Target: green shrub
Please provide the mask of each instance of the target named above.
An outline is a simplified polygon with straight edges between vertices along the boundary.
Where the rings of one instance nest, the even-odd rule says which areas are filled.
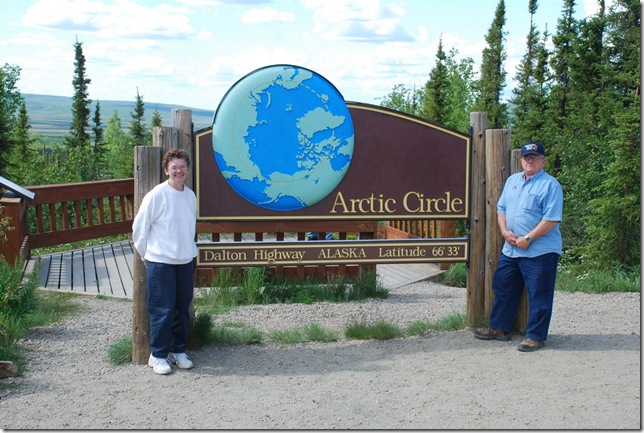
[[[211,315],[206,312],[200,311],[195,313],[190,325],[189,344],[190,348],[200,348],[210,343],[212,339],[212,335],[213,325]]]
[[[264,338],[262,332],[256,329],[240,323],[226,323],[212,328],[212,344],[227,345],[260,344]]]
[[[304,341],[304,336],[302,330],[298,328],[294,329],[284,330],[275,330],[271,332],[268,338],[271,342],[287,344],[292,344],[299,343]]]
[[[618,267],[611,270],[606,270],[600,269],[579,273],[578,269],[560,266],[557,276],[556,289],[561,291],[570,292],[600,293],[615,292],[640,292],[640,273],[639,268],[630,272]]]
[[[304,327],[285,330],[277,330],[270,333],[269,340],[273,342],[288,344],[292,344],[312,341],[319,342],[325,342],[336,341],[340,338],[337,332],[326,330],[316,323],[312,323]]]
[[[443,273],[441,275],[441,283],[453,287],[461,287],[463,288],[467,286],[467,275],[468,271],[465,263],[454,263]]]
[[[396,325],[382,321],[378,321],[371,324],[364,322],[359,322],[349,325],[345,331],[345,336],[349,339],[358,339],[363,340],[372,339],[385,340],[404,336],[405,332],[401,328]]]
[[[37,268],[23,281],[23,273],[24,263],[21,259],[13,266],[8,263],[5,259],[0,257],[0,346],[5,347],[12,347],[28,330],[26,319],[28,314],[34,311],[36,304],[36,290],[38,286],[39,276],[39,271]]]
[[[444,317],[433,323],[432,328],[436,330],[449,331],[453,331],[463,329],[467,327],[468,323],[468,316],[463,313],[456,313],[456,312]]]
[[[340,338],[338,332],[326,330],[316,323],[312,323],[304,327],[303,331],[306,341],[327,342],[336,341]]]
[[[122,365],[128,363],[132,361],[132,348],[133,342],[131,337],[126,337],[119,340],[108,348],[108,361],[113,365]]]
[[[419,320],[411,323],[405,330],[406,335],[411,336],[419,336],[424,335],[428,331],[434,329],[434,325],[427,321],[423,321]]]

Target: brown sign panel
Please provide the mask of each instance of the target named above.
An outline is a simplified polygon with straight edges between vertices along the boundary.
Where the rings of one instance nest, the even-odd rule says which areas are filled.
[[[383,263],[430,263],[465,262],[468,257],[468,241],[461,239],[405,239],[401,240],[326,241],[298,242],[256,242],[210,243],[198,244],[197,266],[204,267],[265,266],[288,265],[360,264]]]
[[[196,191],[198,199],[198,219],[220,221],[287,220],[352,220],[423,219],[467,219],[469,215],[471,140],[468,135],[429,123],[418,118],[373,105],[348,103],[354,127],[354,147],[350,165],[344,177],[333,191],[323,199],[306,208],[290,211],[270,210],[247,201],[231,188],[221,173],[214,158],[211,128],[196,133]]]

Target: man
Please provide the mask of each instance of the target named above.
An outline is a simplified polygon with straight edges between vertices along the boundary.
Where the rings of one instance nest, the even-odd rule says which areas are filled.
[[[557,268],[562,249],[562,241],[559,225],[562,219],[563,207],[563,191],[558,181],[544,170],[546,162],[543,144],[536,142],[530,142],[522,146],[521,157],[522,172],[509,176],[497,205],[497,221],[505,241],[493,281],[495,296],[490,319],[490,328],[475,329],[474,334],[478,339],[508,341],[517,311],[524,285],[527,287],[529,307],[526,337],[518,346],[519,351],[530,352],[541,348],[546,340],[551,317]]]

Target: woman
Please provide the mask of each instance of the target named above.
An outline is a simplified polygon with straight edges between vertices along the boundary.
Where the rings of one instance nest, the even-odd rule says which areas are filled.
[[[198,253],[195,241],[196,221],[196,197],[193,191],[184,184],[189,172],[190,158],[184,149],[172,149],[164,155],[162,164],[168,180],[156,186],[144,197],[133,223],[133,244],[145,263],[147,277],[148,307],[150,318],[150,337],[151,353],[148,364],[156,374],[170,374],[172,364],[182,369],[192,368],[193,364],[186,352],[190,326],[189,310],[193,297],[193,287],[194,259]]]

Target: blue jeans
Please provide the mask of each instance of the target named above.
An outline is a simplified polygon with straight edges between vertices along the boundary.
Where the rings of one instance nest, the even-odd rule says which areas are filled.
[[[194,262],[181,265],[174,265],[147,261],[146,266],[148,297],[148,307],[150,318],[150,342],[152,355],[159,358],[166,358],[169,352],[180,353],[185,352],[189,336],[190,324],[189,310],[193,297],[194,286],[193,282]]]
[[[555,253],[549,253],[537,257],[529,258],[511,258],[501,254],[493,280],[493,288],[495,295],[490,321],[490,327],[507,332],[511,331],[519,305],[524,285],[527,289],[529,306],[526,333],[526,337],[541,341],[546,341],[552,312],[555,284],[559,255]]]

